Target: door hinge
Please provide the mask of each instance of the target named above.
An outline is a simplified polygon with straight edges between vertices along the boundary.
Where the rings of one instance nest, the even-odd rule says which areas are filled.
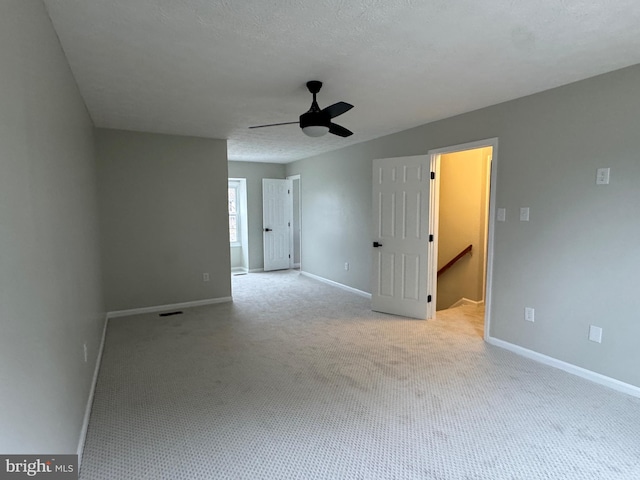
[[[288,256],[290,260],[291,256],[291,255],[289,254]]]
[[[431,171],[433,172],[430,172],[430,177],[432,180],[435,179],[435,172]]]
[[[289,223],[288,221],[288,227],[292,226],[291,225],[290,221]]]
[[[432,301],[432,297],[433,296],[429,295],[427,297],[427,303],[431,303]]]
[[[434,240],[434,236],[433,234],[429,234],[428,240],[429,242],[433,242]]]
[[[288,194],[292,193],[290,192],[292,191],[288,190]]]

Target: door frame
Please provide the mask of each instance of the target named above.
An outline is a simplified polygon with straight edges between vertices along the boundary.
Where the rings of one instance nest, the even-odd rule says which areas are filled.
[[[492,283],[494,256],[494,236],[495,224],[498,146],[498,137],[434,149],[427,151],[430,158],[431,171],[435,173],[435,181],[430,193],[429,230],[434,234],[434,241],[429,244],[428,278],[433,301],[428,304],[428,318],[435,318],[435,309],[437,294],[437,259],[440,192],[440,161],[443,154],[453,153],[487,147],[492,147],[492,158],[490,164],[489,187],[489,199],[487,225],[486,265],[485,289],[484,294],[485,300],[484,337],[485,341],[489,338],[491,314],[492,294]]]
[[[292,182],[292,191],[291,212],[290,216],[292,224],[292,228],[290,230],[290,253],[291,257],[290,264],[290,268],[295,268],[295,254],[294,227],[297,227],[299,231],[299,246],[298,244],[300,258],[299,259],[299,270],[302,271],[302,209],[301,186],[301,174],[296,174],[285,177]],[[293,218],[294,220],[293,209],[293,196],[295,180],[298,180],[297,192],[298,198],[298,225],[294,225]]]

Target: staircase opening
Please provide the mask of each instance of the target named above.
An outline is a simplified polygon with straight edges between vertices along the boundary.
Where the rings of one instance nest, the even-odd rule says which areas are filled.
[[[487,280],[491,179],[491,173],[494,145],[488,140],[484,145],[480,142],[449,149],[444,149],[434,157],[436,174],[435,197],[435,215],[436,239],[434,249],[437,271],[434,275],[436,284],[434,301],[436,312],[454,308],[458,308],[484,334],[485,322],[485,308],[487,293]]]

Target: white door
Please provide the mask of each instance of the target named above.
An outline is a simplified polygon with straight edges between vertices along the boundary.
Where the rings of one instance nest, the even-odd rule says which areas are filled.
[[[291,180],[271,179],[263,179],[263,234],[264,256],[264,271],[284,269],[290,268],[290,237],[292,202],[291,190],[292,186]]]
[[[428,272],[427,265],[429,250],[429,218],[430,184],[431,180],[429,156],[399,157],[373,160],[373,220],[374,230],[373,255],[372,310],[421,319],[428,319]]]

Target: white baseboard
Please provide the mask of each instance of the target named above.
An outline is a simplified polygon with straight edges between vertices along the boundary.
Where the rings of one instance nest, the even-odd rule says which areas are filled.
[[[470,305],[474,306],[479,307],[484,305],[484,301],[474,301],[467,298],[463,297],[448,307],[446,308],[453,308],[464,305]]]
[[[109,317],[105,315],[104,323],[101,340],[96,358],[95,368],[87,402],[86,408],[77,449],[78,459],[78,467],[80,467],[90,418],[97,382],[103,354]]]
[[[301,270],[300,274],[314,279],[322,282],[342,289],[366,298],[371,299],[371,294],[358,289],[327,279]]]
[[[232,296],[224,297],[200,300],[187,302],[163,305],[116,311],[112,311],[107,313],[108,318],[114,318],[140,314],[160,312],[168,310],[183,308],[187,308],[207,305],[228,302],[232,301]]]
[[[243,273],[247,273],[248,271],[248,269],[244,267],[234,267],[231,269],[231,273],[234,274]]]
[[[493,337],[487,337],[486,340],[489,344],[503,348],[512,352],[543,364],[548,365],[599,384],[629,395],[640,398],[640,387],[635,386],[595,372],[583,368],[525,348]]]

